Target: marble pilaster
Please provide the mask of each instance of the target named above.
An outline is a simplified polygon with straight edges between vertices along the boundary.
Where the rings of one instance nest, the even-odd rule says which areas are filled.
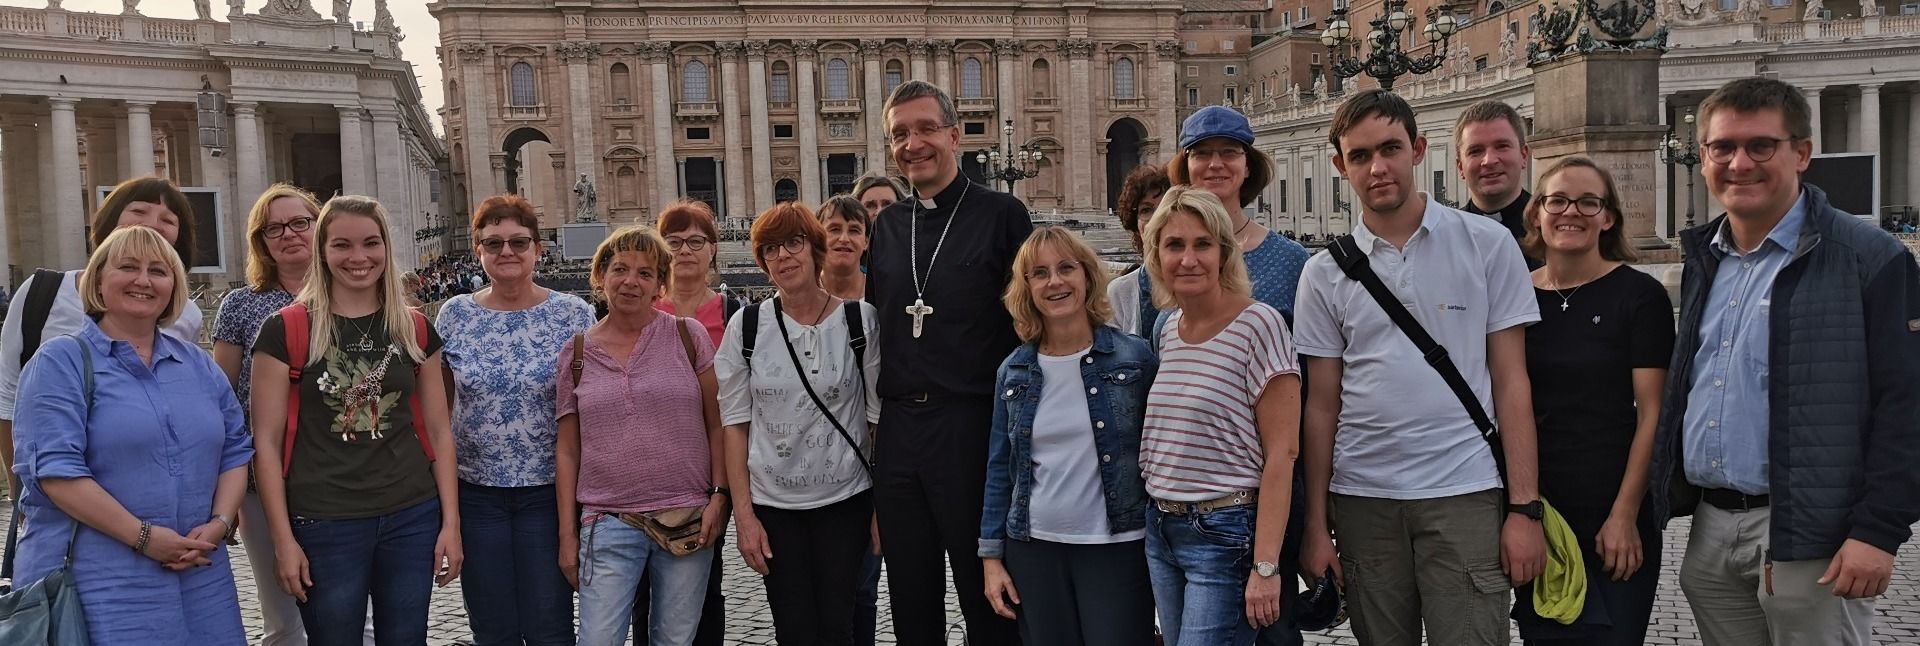
[[[671,43],[663,41],[642,44],[643,54],[649,64],[653,102],[650,118],[652,125],[654,195],[651,201],[656,211],[680,195],[673,153],[674,142],[673,97],[676,93],[670,82],[668,66],[672,56]]]
[[[802,200],[808,204],[818,204],[821,200],[821,173],[818,166],[806,163],[818,156],[818,105],[815,90],[815,66],[817,55],[817,42],[813,40],[795,40],[793,44],[797,61],[796,75],[798,90],[799,125],[796,129],[800,140],[801,182]]]
[[[369,163],[366,147],[366,135],[363,131],[361,109],[357,106],[336,106],[339,121],[340,161],[343,194],[372,195],[374,187],[367,176]]]
[[[882,159],[885,137],[885,120],[882,108],[884,100],[883,93],[885,86],[882,71],[882,40],[861,40],[860,48],[864,73],[865,97],[863,108],[866,124],[866,149],[865,158]]]
[[[745,41],[749,80],[749,103],[752,165],[751,169],[753,202],[752,209],[756,214],[774,205],[774,197],[770,150],[769,146],[768,85],[765,56],[766,41]]]
[[[126,101],[124,105],[126,113],[127,138],[122,149],[126,158],[127,171],[122,179],[152,175],[155,171],[153,136],[151,117],[152,102]]]
[[[740,135],[739,59],[742,47],[740,41],[725,41],[717,43],[722,64],[720,77],[723,121],[719,129],[723,147],[723,158],[720,163],[720,174],[723,179],[724,190],[721,200],[725,205],[724,217],[737,222],[745,220],[748,201],[745,196],[743,181],[745,175],[742,149],[743,139]]]
[[[1092,95],[1091,84],[1091,65],[1092,41],[1085,39],[1075,39],[1062,42],[1069,56],[1070,93],[1069,106],[1071,136],[1068,146],[1073,190],[1069,191],[1071,207],[1076,208],[1092,208],[1094,154],[1090,151],[1092,139],[1091,110]]]

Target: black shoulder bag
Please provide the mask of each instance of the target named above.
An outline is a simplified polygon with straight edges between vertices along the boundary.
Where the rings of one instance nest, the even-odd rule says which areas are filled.
[[[806,375],[806,370],[792,344],[785,323],[780,301],[777,297],[772,300],[776,322],[798,378],[809,397],[859,459],[859,464],[872,476],[872,465],[867,457],[860,449],[844,426],[834,415],[825,403],[816,393]],[[849,329],[850,345],[854,352],[857,369],[861,376],[859,397],[865,398],[864,350],[866,341],[859,301],[846,301],[843,311]],[[743,321],[743,323],[754,323],[757,328],[757,321]]]

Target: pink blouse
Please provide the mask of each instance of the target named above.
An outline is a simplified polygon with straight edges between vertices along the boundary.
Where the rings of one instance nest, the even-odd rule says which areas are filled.
[[[588,339],[579,386],[575,387],[570,375],[574,341],[569,340],[560,353],[557,386],[557,418],[579,415],[580,461],[576,495],[582,514],[605,512],[631,513],[700,505],[708,502],[712,463],[704,415],[705,401],[696,375],[712,367],[715,350],[707,335],[690,334],[696,357],[691,367],[672,316],[658,316],[641,334],[624,366],[617,362],[594,341]]]
[[[726,299],[724,294],[718,294],[696,309],[693,318],[705,327],[712,343],[716,347],[721,343],[727,323],[724,306]],[[674,303],[670,297],[663,297],[656,301],[655,306],[656,310],[672,315],[677,315]]]

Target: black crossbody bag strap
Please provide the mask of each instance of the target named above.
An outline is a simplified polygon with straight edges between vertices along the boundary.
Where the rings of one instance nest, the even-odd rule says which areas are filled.
[[[1417,348],[1427,362],[1441,377],[1466,410],[1490,449],[1502,482],[1506,480],[1506,461],[1499,431],[1479,402],[1477,397],[1444,348],[1420,324],[1370,267],[1366,258],[1351,235],[1343,235],[1335,239],[1327,248],[1344,274],[1362,285],[1378,305]]]
[[[832,425],[856,456],[861,467],[872,477],[872,466],[850,434],[817,394],[806,375],[806,369],[801,363],[797,352],[793,346],[785,323],[780,301],[777,297],[772,300],[776,322],[779,328],[781,337],[796,371],[796,375],[811,400]],[[864,346],[864,331],[862,327],[862,341]],[[863,353],[863,346],[856,356]],[[864,373],[862,368],[862,379],[864,382]],[[860,396],[864,397],[864,387]]]

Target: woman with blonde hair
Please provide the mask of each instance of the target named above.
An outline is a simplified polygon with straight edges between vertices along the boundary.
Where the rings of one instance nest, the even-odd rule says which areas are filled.
[[[1167,193],[1145,229],[1147,270],[1153,277],[1153,299],[1160,308],[1173,309],[1159,335],[1161,367],[1149,396],[1141,447],[1141,464],[1148,495],[1146,552],[1161,627],[1168,644],[1251,645],[1258,630],[1281,620],[1283,534],[1288,523],[1301,410],[1299,369],[1287,324],[1278,309],[1251,297],[1252,284],[1226,209],[1215,195],[1203,189],[1177,185]]]
[[[1000,364],[997,374],[979,547],[985,574],[985,594],[999,615],[1018,621],[1025,644],[1146,646],[1153,643],[1152,594],[1144,553],[1146,498],[1139,465],[1141,430],[1148,393],[1159,364],[1147,342],[1108,325],[1113,306],[1106,299],[1107,278],[1096,253],[1069,230],[1049,225],[1035,229],[1016,254],[1004,302],[1024,343]]]
[[[327,202],[314,226],[319,252],[312,255],[307,282],[293,304],[264,320],[255,342],[251,402],[258,455],[254,472],[278,564],[279,586],[298,601],[310,643],[319,646],[348,646],[360,643],[363,617],[371,597],[377,643],[418,643],[425,640],[431,586],[456,579],[463,563],[455,458],[446,402],[440,338],[420,313],[407,308],[399,274],[393,270],[393,250],[385,208],[364,196],[340,196]]]
[[[250,209],[245,236],[248,242],[247,285],[230,290],[222,299],[212,328],[213,358],[226,376],[242,406],[247,406],[250,399],[253,343],[264,319],[291,304],[304,287],[313,252],[313,225],[319,214],[319,206],[309,192],[289,184],[278,182],[262,193]],[[295,600],[273,584],[277,570],[269,527],[250,473],[247,492],[241,508],[240,535],[245,542],[259,547],[246,551],[257,585],[264,627],[263,645],[304,644],[304,632]]]
[[[141,226],[112,232],[94,252],[79,283],[85,313],[79,331],[50,340],[27,366],[21,388],[19,462],[24,491],[15,521],[26,528],[18,546],[16,586],[23,587],[64,568],[82,602],[88,637],[96,644],[132,643],[183,646],[246,644],[233,577],[222,544],[231,533],[245,487],[245,464],[253,456],[242,410],[211,359],[192,344],[159,332],[186,308],[186,269],[162,235]]]
[[[643,573],[648,575],[650,606],[646,631],[655,646],[688,646],[695,637],[714,554],[712,547],[724,530],[730,494],[723,456],[713,344],[697,322],[654,309],[666,281],[676,280],[668,244],[651,228],[634,226],[616,231],[598,246],[591,261],[590,278],[595,294],[609,303],[608,316],[567,342],[556,361],[563,375],[557,380],[556,490],[560,528],[559,560],[562,571],[579,591],[579,645],[610,646],[625,641]]]

